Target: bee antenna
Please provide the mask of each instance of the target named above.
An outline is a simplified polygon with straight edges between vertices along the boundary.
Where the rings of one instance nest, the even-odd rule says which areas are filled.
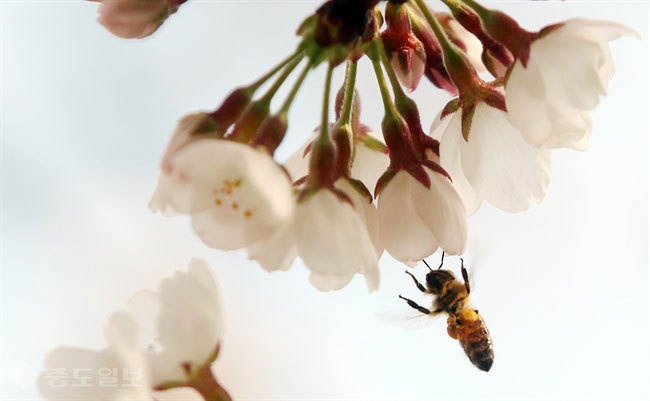
[[[433,270],[426,261],[427,260],[422,259],[422,261],[426,266],[426,267],[430,269],[428,270]]]
[[[438,269],[441,269],[443,265],[444,261],[445,253],[443,250],[442,254],[441,261],[439,266]]]

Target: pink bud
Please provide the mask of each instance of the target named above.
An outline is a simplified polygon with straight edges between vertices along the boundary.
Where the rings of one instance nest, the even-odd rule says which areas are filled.
[[[425,56],[424,74],[434,85],[449,92],[451,95],[456,96],[459,92],[451,80],[447,71],[444,65],[442,51],[438,42],[430,27],[416,14],[411,14],[413,32],[422,44]]]
[[[151,0],[147,1],[137,0],[100,0],[101,4],[99,8],[99,16],[98,21],[112,33],[117,36],[124,38],[142,38],[151,35],[166,19],[169,15],[173,14],[185,0]]]

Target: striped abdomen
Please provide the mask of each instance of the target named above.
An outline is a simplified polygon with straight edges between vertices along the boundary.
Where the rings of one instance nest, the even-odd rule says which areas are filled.
[[[448,318],[448,333],[453,339],[458,339],[467,356],[476,367],[486,372],[490,370],[494,359],[494,353],[493,344],[487,327],[481,316],[474,309],[468,309]]]

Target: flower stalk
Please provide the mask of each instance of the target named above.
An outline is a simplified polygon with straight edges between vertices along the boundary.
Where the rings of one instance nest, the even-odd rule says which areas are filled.
[[[284,82],[293,71],[303,58],[303,52],[298,52],[286,65],[280,76],[277,78],[273,84],[261,98],[250,103],[241,116],[236,122],[232,132],[226,138],[241,143],[249,143],[264,121],[269,114],[271,101]]]

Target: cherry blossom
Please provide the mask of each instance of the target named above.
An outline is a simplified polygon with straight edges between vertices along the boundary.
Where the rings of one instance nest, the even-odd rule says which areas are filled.
[[[385,187],[379,196],[377,205],[379,220],[379,236],[381,243],[394,258],[408,264],[412,264],[432,254],[439,248],[450,254],[460,254],[465,250],[467,239],[466,211],[461,199],[448,177],[441,171],[434,170],[427,166],[425,170],[430,180],[430,188],[426,188],[423,184],[404,170],[398,171]]]
[[[201,239],[210,247],[225,250],[234,250],[268,238],[280,227],[291,219],[294,207],[291,184],[286,174],[267,153],[247,145],[221,139],[202,139],[186,145],[169,157],[170,174],[162,173],[156,190],[149,204],[151,210],[168,216],[180,213],[191,214],[193,227]]]
[[[66,399],[91,400],[204,400],[199,393],[204,390],[193,383],[192,378],[204,370],[209,372],[209,366],[216,358],[223,327],[218,288],[208,265],[203,260],[195,259],[190,262],[187,272],[178,271],[174,276],[161,281],[158,291],[142,291],[134,295],[128,302],[125,310],[113,313],[109,318],[104,331],[108,346],[100,351],[64,346],[52,350],[45,358],[45,372],[39,377],[38,386],[41,393],[47,400]],[[69,381],[53,380],[51,372],[57,369],[73,377],[73,371],[86,378],[88,386],[77,386]],[[230,400],[225,390],[213,382],[224,394],[221,400]],[[169,387],[179,387],[169,390],[161,391]]]
[[[534,146],[551,148],[564,147],[585,150],[588,146],[593,124],[588,111],[596,107],[602,95],[606,95],[608,83],[614,73],[614,64],[609,47],[608,42],[623,36],[639,36],[637,32],[627,26],[613,22],[575,18],[542,30],[538,39],[532,42],[530,49],[530,56],[525,67],[520,60],[515,63],[506,84],[506,101],[509,119],[522,133],[527,142]]]
[[[433,124],[431,134],[433,138],[440,140],[440,156],[441,164],[451,176],[455,186],[461,195],[467,211],[471,216],[479,207],[483,199],[502,210],[513,213],[527,210],[531,203],[539,203],[545,196],[550,179],[550,151],[543,149],[534,148],[524,140],[520,131],[510,123],[506,112],[479,102],[476,108],[467,142],[463,137],[461,130],[461,110],[457,111],[441,119],[437,117]]]
[[[378,227],[376,210],[373,204],[354,189],[346,179],[339,179],[335,184],[336,189],[340,191],[350,199],[351,203],[344,200],[328,189],[320,189],[299,203],[296,209],[295,234],[297,253],[311,272],[310,281],[320,291],[336,290],[342,288],[349,283],[353,276],[358,273],[364,275],[369,290],[376,290],[379,285],[379,273],[377,264],[383,250],[379,244],[377,228]]]

